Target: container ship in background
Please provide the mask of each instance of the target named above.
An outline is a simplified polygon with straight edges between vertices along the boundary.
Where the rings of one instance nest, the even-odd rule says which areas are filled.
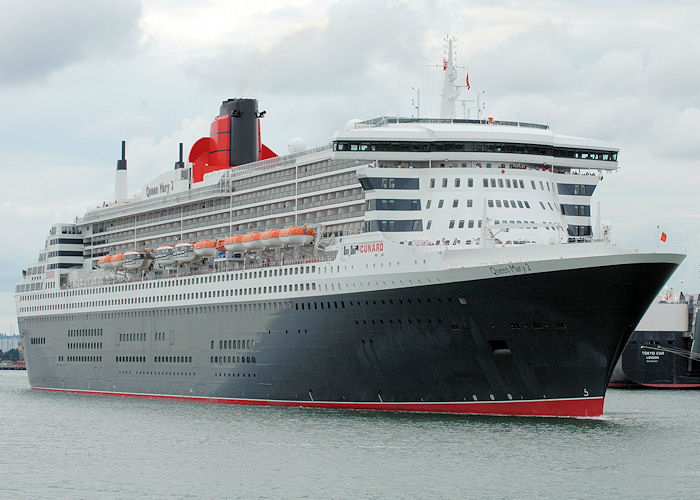
[[[291,141],[289,155],[278,156],[261,142],[259,111],[255,99],[225,100],[208,136],[191,146],[187,166],[183,160],[145,186],[142,197],[126,198],[126,154],[118,161],[115,200],[88,211],[73,224],[54,224],[36,263],[25,269],[16,289],[17,314],[32,389],[237,404],[513,415],[600,416],[612,370],[637,322],[684,256],[672,253],[637,253],[610,242],[609,229],[591,221],[591,197],[604,174],[618,169],[618,149],[601,141],[556,135],[544,124],[455,118],[456,76],[450,43],[440,119],[385,117],[364,121],[352,120],[325,146],[307,150],[299,139]]]
[[[623,388],[700,389],[700,325],[698,315],[699,308],[697,295],[674,294],[666,292],[650,306],[632,335],[615,367],[609,386]]]

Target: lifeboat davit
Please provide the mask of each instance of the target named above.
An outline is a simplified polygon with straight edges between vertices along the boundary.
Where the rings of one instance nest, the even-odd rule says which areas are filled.
[[[297,226],[290,226],[279,231],[279,238],[283,244],[296,246],[299,245],[305,245],[311,243],[315,236],[314,230],[305,226],[301,227]]]
[[[155,260],[156,264],[161,267],[165,267],[170,266],[176,263],[176,261],[173,255],[174,250],[172,246],[168,245],[161,245],[155,250],[154,255]]]
[[[262,232],[260,239],[263,243],[265,248],[280,248],[284,246],[284,245],[280,239],[280,230],[276,229],[273,229]]]
[[[151,265],[153,258],[149,252],[145,250],[130,250],[124,253],[123,267],[128,270],[134,270],[147,269]]]
[[[194,251],[194,247],[191,243],[185,242],[179,242],[174,246],[173,251],[173,257],[178,264],[187,263],[193,261],[196,257]]]
[[[261,240],[261,233],[259,232],[246,233],[248,234],[243,235],[242,244],[243,248],[247,250],[260,250],[264,248],[265,244]]]
[[[244,248],[242,244],[243,236],[244,235],[238,234],[227,237],[224,241],[224,246],[227,251],[234,252],[241,252]]]
[[[200,258],[215,257],[217,253],[216,246],[216,242],[212,240],[199,240],[194,245],[194,252],[196,256]]]

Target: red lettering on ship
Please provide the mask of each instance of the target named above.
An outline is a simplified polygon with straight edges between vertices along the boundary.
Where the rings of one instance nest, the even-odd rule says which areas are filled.
[[[378,242],[380,243],[373,243],[361,244],[359,245],[359,249],[360,253],[364,253],[381,252],[383,251],[383,242]]]

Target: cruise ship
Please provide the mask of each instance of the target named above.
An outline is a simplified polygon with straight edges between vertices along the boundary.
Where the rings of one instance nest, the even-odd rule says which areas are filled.
[[[601,141],[554,134],[547,125],[455,116],[456,72],[449,47],[440,118],[383,117],[349,121],[326,146],[309,149],[298,138],[289,143],[289,154],[278,155],[261,141],[258,101],[245,98],[224,100],[207,136],[197,141],[176,163],[135,196],[127,197],[125,149],[117,163],[114,200],[103,202],[70,223],[54,223],[36,262],[24,270],[16,288],[16,308],[31,388],[40,390],[234,404],[505,415],[596,416],[603,412],[604,395],[617,359],[642,315],[684,256],[676,253],[642,253],[614,244],[608,227],[591,217],[592,196],[604,175],[617,169],[619,149]]]

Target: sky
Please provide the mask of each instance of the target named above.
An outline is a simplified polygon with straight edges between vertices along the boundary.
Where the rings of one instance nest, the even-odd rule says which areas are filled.
[[[469,73],[472,90],[461,97],[472,101],[480,91],[489,117],[550,124],[555,133],[598,138],[620,147],[619,171],[605,176],[593,199],[600,202],[602,219],[613,226],[613,237],[624,245],[645,250],[660,248],[689,254],[668,283],[676,290],[700,291],[700,30],[700,6],[697,2],[619,1],[498,1],[264,0],[259,2],[210,0],[80,0],[19,2],[0,0],[0,173],[0,230],[6,235],[0,253],[0,333],[16,327],[13,292],[22,269],[35,262],[51,223],[69,221],[112,196],[116,162],[126,139],[130,196],[148,180],[173,167],[179,142],[185,143],[185,155],[195,140],[206,135],[223,99],[255,96],[267,114],[262,123],[263,141],[277,153],[286,153],[290,138],[301,136],[309,147],[325,144],[349,119],[393,115],[413,116],[414,89],[420,89],[421,116],[437,116],[446,35],[456,37],[456,64]],[[668,233],[667,243],[658,242],[658,231]]]

